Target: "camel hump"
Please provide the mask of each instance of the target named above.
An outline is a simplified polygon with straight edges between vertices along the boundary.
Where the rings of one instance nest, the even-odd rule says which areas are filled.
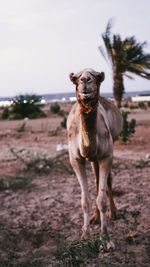
[[[105,111],[106,112],[107,122],[109,126],[110,131],[113,139],[113,141],[117,140],[122,130],[123,125],[123,121],[122,116],[119,109],[109,100],[104,97],[100,96],[99,99],[100,104],[101,104]]]

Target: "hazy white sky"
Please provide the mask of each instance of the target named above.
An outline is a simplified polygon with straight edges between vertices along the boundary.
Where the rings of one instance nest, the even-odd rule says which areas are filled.
[[[112,92],[112,82],[111,71],[99,53],[98,46],[103,44],[101,37],[101,33],[105,32],[106,24],[111,17],[115,18],[113,29],[113,33],[119,33],[123,38],[129,36],[135,35],[138,41],[142,42],[147,41],[149,45],[146,51],[150,53],[150,32],[149,28],[150,22],[150,0],[47,0],[0,0],[0,96],[13,96],[20,93],[36,93],[40,94],[62,92],[73,92],[74,87],[69,80],[68,76],[70,72],[77,72],[87,67],[93,68],[98,71],[105,71],[106,78],[101,87],[102,92]],[[125,79],[125,83],[126,91],[146,90],[150,90],[150,82],[136,76],[134,81]]]

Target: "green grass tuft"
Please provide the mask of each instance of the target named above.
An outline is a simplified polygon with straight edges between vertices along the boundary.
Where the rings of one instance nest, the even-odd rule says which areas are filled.
[[[99,251],[99,247],[101,243],[101,242],[98,236],[96,236],[91,239],[86,240],[82,241],[77,241],[72,243],[61,253],[60,258],[61,266],[69,267],[80,266],[84,263],[84,260],[90,259],[95,257],[98,255]]]

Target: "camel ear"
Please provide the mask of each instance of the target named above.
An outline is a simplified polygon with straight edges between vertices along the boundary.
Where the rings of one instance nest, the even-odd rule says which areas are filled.
[[[82,74],[82,72],[80,72],[76,74],[72,73],[71,72],[69,76],[71,81],[75,84],[76,84],[77,80],[78,79],[79,79]]]
[[[89,73],[93,74],[91,75],[94,76],[98,83],[99,81],[100,83],[103,82],[103,81],[105,77],[105,76],[104,72],[99,73],[101,72],[99,72],[93,71]]]
[[[77,77],[76,76],[74,73],[70,73],[69,77],[71,81],[75,84],[76,84]]]
[[[101,72],[99,76],[99,81],[102,82],[104,81],[105,77],[105,73],[103,72]]]
[[[105,76],[104,72],[99,73],[101,72],[97,72],[96,71],[95,76],[98,82],[101,82],[99,83],[103,82],[104,78],[105,80]]]

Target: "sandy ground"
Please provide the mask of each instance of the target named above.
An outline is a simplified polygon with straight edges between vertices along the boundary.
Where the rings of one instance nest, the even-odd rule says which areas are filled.
[[[83,220],[82,212],[80,202],[80,188],[76,178],[70,166],[67,151],[57,151],[57,144],[67,144],[67,137],[66,130],[60,127],[60,123],[63,119],[58,115],[54,115],[47,111],[48,118],[28,120],[25,125],[23,131],[19,131],[24,121],[0,121],[0,167],[0,266],[63,266],[62,262],[59,261],[59,257],[69,244],[80,239]],[[132,111],[128,118],[136,118],[137,121],[136,132],[133,138],[125,145],[118,143],[115,144],[113,171],[113,188],[115,200],[118,211],[118,220],[108,220],[108,226],[111,238],[116,245],[115,251],[107,253],[100,253],[89,259],[83,257],[83,262],[80,266],[137,266],[141,267],[150,265],[150,207],[149,209],[150,198],[150,109],[145,111],[141,110]],[[87,170],[89,181],[89,185],[94,208],[95,197],[94,178],[88,163]],[[91,232],[92,236],[99,234],[99,225],[91,225]],[[64,104],[62,108],[67,111],[71,108],[71,104]],[[72,266],[78,266],[74,264]]]

